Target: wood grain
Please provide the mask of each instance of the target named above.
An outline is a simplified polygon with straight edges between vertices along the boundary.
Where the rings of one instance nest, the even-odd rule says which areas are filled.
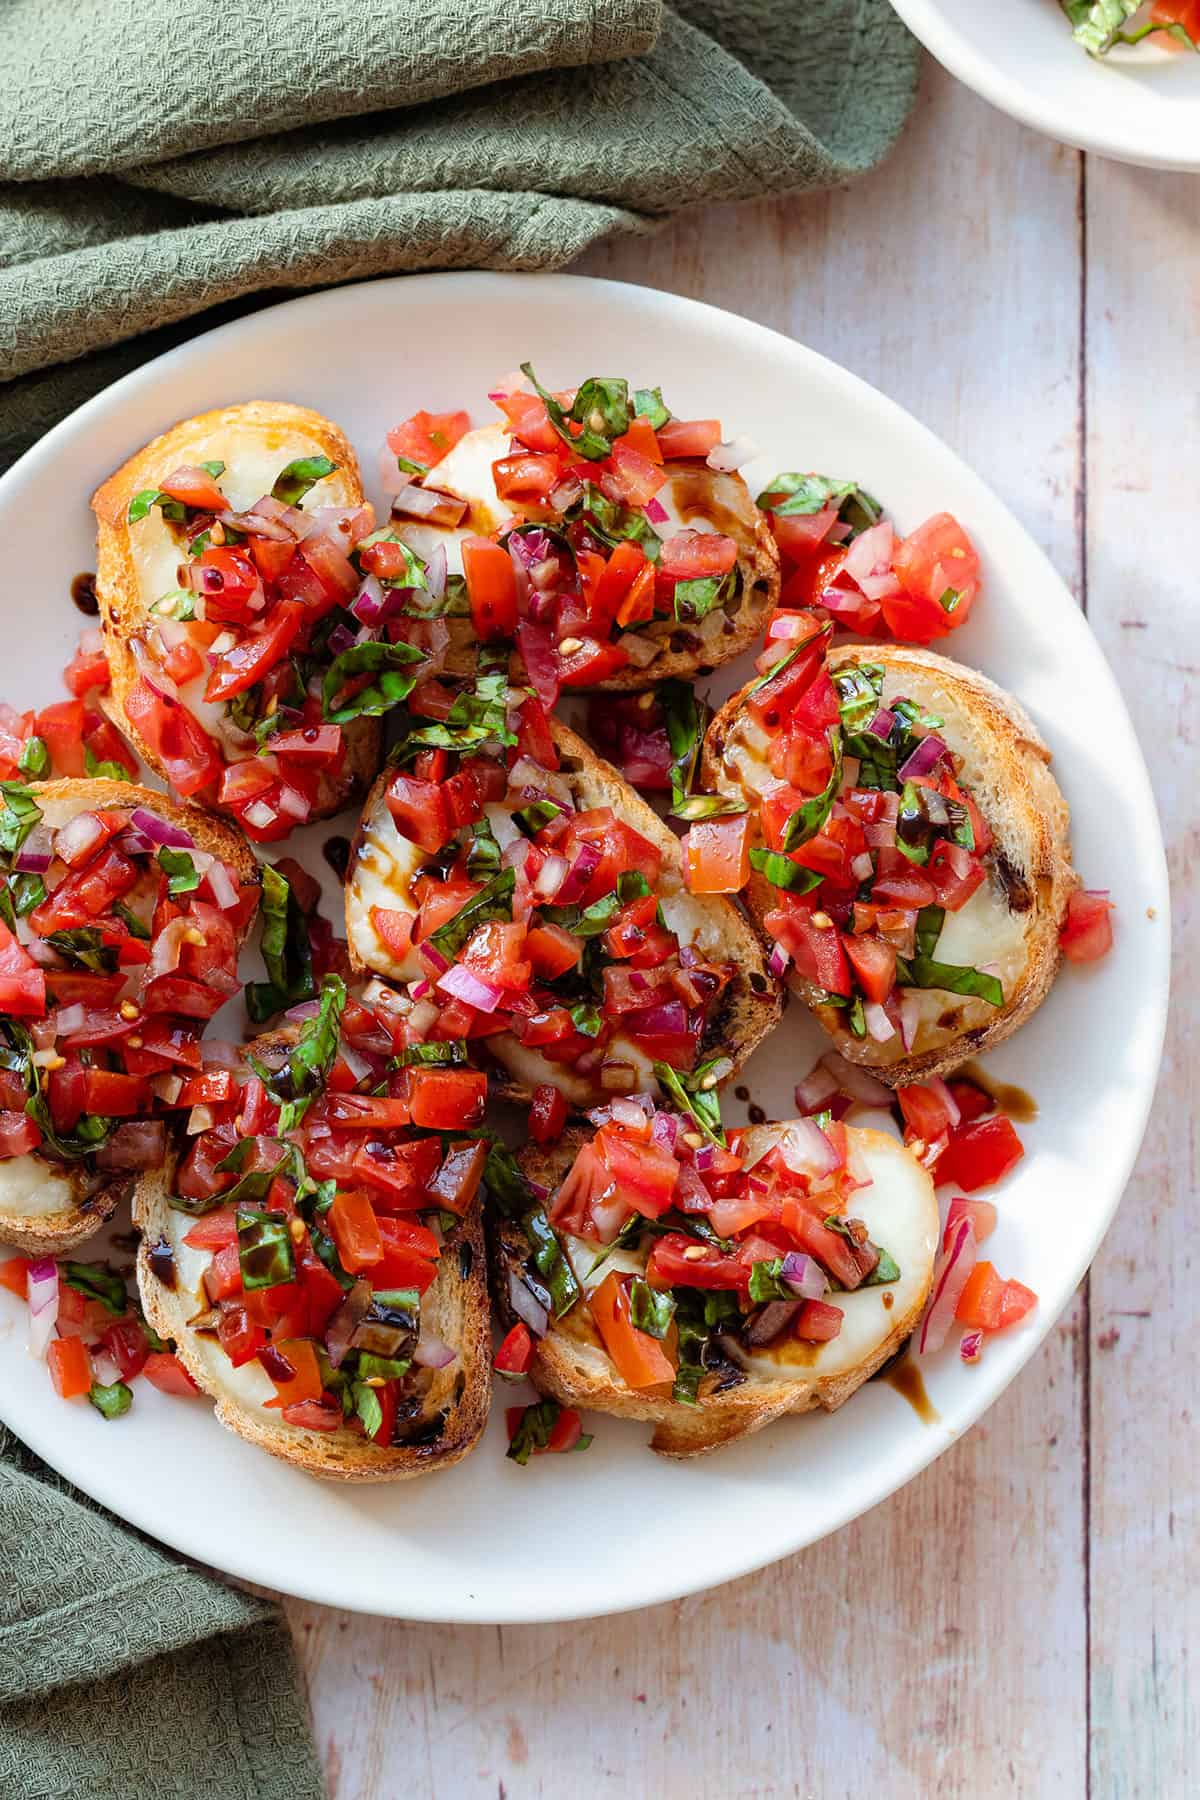
[[[1192,989],[1179,985],[1161,1099],[1128,1197],[1089,1283],[1018,1383],[964,1442],[885,1506],[808,1552],[723,1590],[636,1615],[555,1627],[451,1628],[395,1624],[290,1604],[334,1800],[390,1800],[394,1794],[548,1796],[568,1791],[763,1796],[1181,1795],[1195,1789],[1196,1700],[1186,1656],[1196,1632],[1195,1435],[1188,1421],[1190,1197],[1195,1191],[1195,1003],[1196,707],[1200,628],[1191,543],[1198,506],[1194,345],[1200,290],[1194,183],[1091,162],[1018,128],[929,66],[915,119],[892,163],[859,189],[804,201],[709,210],[655,239],[594,251],[584,270],[694,295],[795,335],[882,387],[950,442],[1007,500],[1089,606],[1143,735],[1172,847],[1180,944],[1190,943]]]

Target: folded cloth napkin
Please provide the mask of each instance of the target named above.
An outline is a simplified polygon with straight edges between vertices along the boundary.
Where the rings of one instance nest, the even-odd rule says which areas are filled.
[[[646,231],[693,204],[830,187],[870,169],[892,145],[912,104],[918,48],[883,0],[535,0],[273,0],[269,6],[219,6],[203,0],[4,0],[0,31],[0,453],[11,457],[81,400],[188,332],[183,322],[224,305],[221,317],[296,290],[396,271],[483,267],[527,270],[560,267],[613,231]]]
[[[84,1499],[0,1426],[0,1780],[4,1800],[321,1800],[323,1790],[287,1627],[277,1608],[174,1558]]]

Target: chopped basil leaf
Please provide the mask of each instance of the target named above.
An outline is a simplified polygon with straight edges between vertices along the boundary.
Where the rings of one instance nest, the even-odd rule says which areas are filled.
[[[225,471],[226,465],[223,460],[214,459],[201,462],[198,466],[204,469],[214,480],[218,480]]]
[[[372,533],[360,541],[354,553],[356,563],[363,550],[374,544],[385,542],[394,545],[400,550],[404,566],[402,574],[387,577],[381,576],[376,577],[384,588],[402,590],[410,589],[427,590],[427,570],[425,562],[416,554],[408,544],[393,531],[383,528]]]
[[[831,727],[829,735],[830,748],[833,754],[833,767],[828,781],[821,793],[808,800],[790,816],[784,830],[781,845],[783,852],[799,848],[819,833],[829,816],[841,785],[843,756],[842,749],[842,735],[839,727]]]
[[[700,1382],[710,1376],[716,1376],[715,1389],[720,1392],[744,1382],[746,1373],[728,1360],[716,1339],[741,1317],[736,1298],[733,1294],[681,1288],[673,1290],[677,1305],[675,1319],[678,1337],[678,1365],[672,1398],[683,1404],[697,1405]]]
[[[900,1268],[888,1251],[877,1245],[872,1246],[877,1251],[878,1259],[876,1266],[864,1280],[863,1286],[887,1285],[898,1281],[901,1277]]]
[[[837,482],[818,474],[782,473],[774,478],[758,497],[757,505],[780,516],[814,516],[832,502],[838,502],[838,518],[850,527],[850,540],[876,523],[882,515],[882,508],[874,498],[852,481]],[[773,504],[767,504],[774,495],[785,496]]]
[[[630,418],[628,383],[622,378],[608,378],[588,377],[578,389],[570,416],[589,430],[605,437],[610,441],[628,431]]]
[[[644,1222],[640,1214],[632,1213],[622,1224],[615,1238],[596,1255],[585,1272],[585,1279],[590,1279],[591,1275],[618,1249],[626,1246],[640,1235]]]
[[[285,876],[274,866],[267,864],[262,867],[261,930],[260,947],[269,978],[266,982],[248,982],[245,989],[247,1009],[252,1022],[261,1023],[286,1007],[311,998],[315,993],[308,925]]]
[[[122,764],[113,760],[99,760],[86,744],[84,750],[85,771],[87,778],[113,780],[131,783],[133,778],[126,767]]]
[[[692,794],[683,797],[668,809],[669,815],[688,822],[740,815],[748,811],[746,802],[724,795]]]
[[[777,852],[753,847],[748,854],[752,868],[763,875],[773,885],[781,889],[801,894],[812,890],[818,886],[823,878],[820,873],[795,863],[788,857]]]
[[[724,1145],[725,1138],[721,1122],[720,1102],[713,1074],[724,1058],[710,1059],[691,1072],[677,1071],[664,1062],[653,1062],[654,1072],[661,1088],[683,1114],[691,1118],[704,1137],[715,1144]]]
[[[337,1052],[341,1017],[347,1000],[346,985],[339,975],[328,973],[322,980],[318,1015],[303,1022],[297,1041],[290,1047],[286,1062],[276,1071],[269,1070],[254,1058],[247,1059],[273,1097],[282,1107],[279,1128],[281,1137],[292,1131],[303,1117],[311,1102],[322,1089]]]
[[[645,389],[637,389],[634,393],[634,411],[637,416],[645,417],[656,431],[669,421],[671,414],[664,402],[660,387]]]
[[[307,494],[316,483],[334,473],[337,466],[324,453],[314,456],[298,458],[290,462],[281,470],[272,487],[272,498],[286,505],[297,505]]]
[[[243,1285],[247,1291],[273,1287],[293,1279],[295,1272],[294,1255],[288,1220],[285,1216],[250,1207],[239,1207],[236,1216],[237,1241]]]
[[[0,905],[10,929],[15,929],[16,918],[25,916],[44,901],[47,893],[42,875],[29,872],[22,872],[9,875],[4,886],[0,888]]]
[[[818,640],[832,635],[832,621],[827,621],[820,628],[795,645],[764,673],[755,680],[746,691],[749,694],[758,691],[788,668]]]
[[[865,1010],[863,998],[860,994],[856,994],[850,1002],[847,1014],[847,1023],[852,1034],[860,1038],[866,1038]]]
[[[132,1390],[123,1382],[119,1380],[109,1385],[105,1385],[93,1382],[89,1390],[88,1401],[107,1419],[114,1419],[124,1416],[130,1409],[133,1399]]]
[[[428,474],[430,465],[425,465],[403,456],[397,455],[396,459],[397,467],[399,472],[413,475],[418,477],[422,477]]]
[[[793,1300],[798,1296],[781,1280],[783,1260],[778,1257],[755,1262],[752,1266],[749,1281],[749,1296],[752,1301],[761,1303],[776,1299]]]
[[[562,1409],[557,1401],[543,1400],[526,1407],[523,1411],[506,1453],[507,1458],[524,1467],[535,1449],[544,1449],[548,1444]]]
[[[598,461],[606,459],[611,452],[611,437],[622,434],[628,427],[628,389],[624,381],[589,378],[579,389],[570,414],[566,413],[559,402],[538,381],[531,364],[523,363],[521,369],[543,402],[552,428],[574,453],[587,460]],[[576,420],[585,427],[577,436],[569,430],[568,418]],[[600,429],[595,429],[590,421],[593,412],[599,415]],[[609,422],[622,417],[624,421],[618,429]],[[581,410],[580,402],[586,398],[587,414]]]
[[[539,800],[514,811],[512,815],[514,821],[528,837],[534,838],[542,828],[563,813],[564,808],[551,800]]]
[[[401,1379],[411,1368],[411,1360],[406,1358],[391,1358],[379,1356],[368,1351],[358,1351],[356,1367],[359,1378],[364,1381],[374,1378],[384,1380]]]
[[[634,1327],[659,1340],[666,1337],[676,1311],[676,1303],[670,1291],[653,1288],[644,1279],[635,1276],[631,1282],[629,1292],[631,1321]]]
[[[515,872],[511,869],[503,869],[441,927],[431,935],[428,941],[434,948],[449,959],[454,959],[478,926],[497,920],[511,920],[513,895],[515,888]]]
[[[670,772],[673,805],[678,806],[690,793],[697,766],[706,723],[707,707],[698,701],[693,683],[670,678],[659,685],[655,697],[663,710],[671,755]]]
[[[404,1048],[390,1061],[389,1068],[397,1069],[412,1066],[424,1067],[439,1066],[443,1067],[465,1065],[468,1060],[468,1048],[466,1039],[456,1039],[415,1043]]]
[[[42,812],[27,786],[14,781],[0,782],[0,795],[4,803],[0,811],[0,852],[12,857],[18,853],[32,831],[42,822]]]
[[[129,524],[141,522],[156,505],[160,508],[163,519],[182,524],[186,519],[188,510],[184,503],[172,498],[160,489],[148,488],[135,493],[128,507],[127,520]]]
[[[40,1069],[33,1062],[34,1045],[29,1032],[17,1021],[0,1015],[0,1066],[23,1075],[28,1095],[24,1111],[39,1126],[46,1149],[64,1160],[71,1161],[83,1159],[105,1142],[116,1124],[115,1120],[91,1114],[82,1114],[70,1132],[58,1132],[46,1098],[42,1090]]]
[[[698,622],[719,606],[726,605],[735,595],[740,582],[737,564],[724,575],[677,581],[673,591],[674,614],[677,620],[684,623]]]
[[[83,1295],[86,1299],[97,1301],[114,1317],[121,1317],[128,1311],[129,1303],[124,1275],[105,1264],[98,1263],[65,1261],[59,1264],[60,1274],[66,1285]]]
[[[144,941],[150,941],[152,934],[150,926],[145,923],[127,906],[121,900],[114,900],[113,905],[114,913],[126,926],[132,938]]]
[[[590,1038],[598,1036],[603,1025],[603,1018],[597,1005],[585,1002],[581,1002],[570,1009],[570,1016],[576,1031]]]
[[[182,622],[192,620],[195,616],[195,597],[189,590],[177,589],[170,591],[151,604],[149,611],[159,617],[172,618]]]
[[[391,644],[377,640],[367,640],[348,649],[336,658],[326,673],[322,685],[323,717],[330,722],[343,724],[364,716],[377,716],[387,711],[410,694],[418,679],[418,673],[411,666],[426,661],[423,653],[403,641]],[[364,675],[377,677],[347,699],[343,693],[347,684]]]
[[[555,1318],[562,1318],[580,1298],[580,1288],[570,1263],[542,1207],[536,1204],[526,1213],[522,1222],[526,1238],[531,1247],[531,1260],[550,1297]]]
[[[406,730],[401,745],[401,759],[405,760],[421,748],[442,748],[459,751],[470,750],[491,740],[502,746],[513,746],[517,741],[516,734],[509,730],[507,720],[508,679],[505,671],[482,673],[477,679],[474,693],[460,693],[443,721],[423,722]]]
[[[614,548],[624,541],[634,541],[640,544],[649,560],[657,562],[661,552],[661,542],[642,510],[612,501],[594,484],[585,481],[582,499],[567,513],[570,518],[584,517],[592,534]]]
[[[978,998],[995,1007],[1000,1007],[1004,1002],[1003,986],[999,979],[974,968],[944,964],[918,954],[910,960],[897,958],[897,985],[922,989],[935,989]]]
[[[168,891],[172,898],[197,890],[200,884],[201,877],[190,854],[186,851],[164,846],[157,851],[158,864],[168,876]]]
[[[36,779],[45,775],[50,765],[50,760],[47,746],[41,736],[33,735],[24,744],[18,763],[20,771]]]
[[[486,882],[500,869],[501,851],[487,818],[484,814],[471,826],[467,865],[467,876],[473,881],[482,879]]]
[[[939,606],[948,614],[952,614],[960,605],[962,596],[960,591],[947,587],[939,598]]]
[[[1121,28],[1138,10],[1142,0],[1060,0],[1064,11],[1072,26],[1074,38],[1093,56],[1103,56],[1123,34]]]
[[[509,1148],[497,1139],[492,1139],[485,1167],[483,1180],[492,1199],[506,1217],[515,1218],[524,1214],[534,1201],[534,1195],[525,1175]]]
[[[373,1439],[380,1430],[383,1423],[382,1406],[375,1388],[369,1385],[362,1379],[353,1383],[351,1388],[354,1410],[362,1423],[367,1437]]]
[[[840,720],[844,733],[853,734],[861,732],[869,725],[882,706],[882,691],[885,672],[882,665],[868,664],[851,665],[834,671],[832,680],[839,697]]]
[[[51,932],[45,940],[74,966],[86,968],[96,973],[113,973],[118,968],[119,946],[105,944],[102,930],[98,927],[78,927]]]

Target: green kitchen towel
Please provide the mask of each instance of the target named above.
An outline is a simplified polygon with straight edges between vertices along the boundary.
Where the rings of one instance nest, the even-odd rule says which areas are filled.
[[[0,27],[0,454],[13,455],[84,398],[195,327],[186,322],[221,306],[224,316],[296,290],[396,271],[482,267],[526,270],[561,267],[608,233],[650,231],[683,207],[833,186],[869,170],[893,144],[914,97],[918,50],[886,0],[581,0],[278,0],[260,6],[177,0],[4,0]]]
[[[85,1500],[0,1427],[0,1795],[10,1800],[321,1800],[322,1786],[287,1628],[276,1607],[230,1587],[171,1556]]]

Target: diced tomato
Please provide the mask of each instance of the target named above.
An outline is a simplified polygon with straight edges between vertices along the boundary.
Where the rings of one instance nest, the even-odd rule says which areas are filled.
[[[552,981],[580,963],[583,945],[579,939],[555,923],[530,928],[525,941],[525,952],[535,973],[543,980]]]
[[[398,774],[393,777],[386,793],[386,801],[400,834],[430,854],[438,850],[452,833],[446,809],[443,788],[438,784]]]
[[[146,1109],[149,1101],[149,1090],[145,1079],[131,1075],[97,1069],[87,1069],[84,1074],[84,1108],[87,1112],[104,1116],[131,1117]]]
[[[204,598],[206,621],[212,623],[250,624],[261,611],[262,585],[255,562],[242,548],[230,546],[213,546],[203,550],[197,565]]]
[[[33,1260],[20,1256],[13,1256],[0,1263],[0,1287],[23,1299],[27,1298],[27,1281],[28,1271],[33,1265]]]
[[[872,903],[910,909],[918,909],[934,904],[937,897],[937,890],[926,870],[916,865],[898,848],[883,846],[876,852],[876,877],[871,889]]]
[[[968,1079],[958,1078],[948,1082],[948,1088],[959,1109],[959,1124],[968,1123],[995,1110],[996,1103],[992,1095]]]
[[[587,687],[599,684],[626,667],[629,661],[628,652],[618,644],[604,644],[591,637],[572,640],[578,644],[580,648],[560,653],[559,679],[563,687]]]
[[[85,750],[90,751],[97,762],[112,762],[123,768],[132,779],[136,779],[139,772],[137,760],[114,726],[99,714],[89,714],[85,717],[84,740]]]
[[[200,466],[187,465],[175,470],[161,481],[162,491],[187,506],[198,510],[217,513],[226,509],[229,503],[211,472]]]
[[[839,1335],[844,1317],[842,1309],[822,1301],[806,1300],[795,1318],[793,1334],[797,1339],[810,1342],[821,1342],[830,1341]]]
[[[719,533],[687,529],[674,535],[663,544],[658,566],[661,572],[679,581],[725,576],[737,561],[737,545],[733,539]]]
[[[295,1407],[305,1402],[321,1400],[324,1389],[315,1344],[308,1338],[290,1337],[275,1341],[259,1358],[276,1390],[275,1396],[264,1404],[268,1407]]]
[[[256,1358],[267,1343],[266,1329],[253,1318],[244,1304],[229,1304],[221,1309],[217,1330],[218,1341],[234,1367],[240,1367]]]
[[[608,463],[600,465],[597,474],[599,484],[608,497],[632,508],[644,508],[664,484],[667,477],[661,465],[661,452],[657,459],[644,456],[630,444],[619,439],[614,441],[611,457]]]
[[[237,1245],[236,1212],[231,1207],[216,1210],[200,1217],[185,1234],[184,1241],[189,1247],[217,1252]]]
[[[768,933],[787,950],[801,976],[827,992],[849,997],[851,993],[850,970],[840,934],[833,925],[819,926],[813,922],[817,915],[794,902],[791,907],[783,906],[765,915],[764,926]]]
[[[374,1288],[387,1290],[414,1287],[423,1295],[436,1279],[438,1246],[431,1233],[402,1217],[383,1217],[378,1222],[384,1253],[380,1262],[373,1267],[371,1277]],[[431,1241],[429,1251],[417,1233]]]
[[[0,1110],[0,1161],[10,1159],[27,1154],[38,1147],[42,1140],[42,1134],[34,1121],[23,1112]]]
[[[287,1403],[281,1410],[281,1419],[289,1425],[311,1430],[330,1431],[341,1429],[344,1423],[342,1408],[332,1397],[321,1397]]]
[[[206,1293],[213,1305],[243,1293],[243,1285],[239,1249],[235,1237],[234,1241],[215,1253],[203,1276]]]
[[[1000,1115],[982,1119],[957,1129],[951,1135],[949,1144],[938,1159],[935,1175],[936,1182],[964,1189],[968,1193],[993,1185],[1011,1170],[1024,1154],[1024,1149],[1010,1120]]]
[[[205,700],[212,703],[226,701],[256,685],[271,668],[285,656],[298,634],[305,617],[305,609],[296,602],[282,601],[274,607],[263,625],[217,658],[205,690]],[[278,752],[282,746],[277,738],[271,741],[271,751]]]
[[[579,1443],[583,1435],[583,1421],[577,1409],[562,1407],[548,1437],[544,1453],[549,1454],[567,1453],[573,1451]]]
[[[548,505],[550,494],[562,479],[564,464],[557,455],[546,453],[541,454],[530,452],[512,454],[497,460],[492,466],[497,495],[502,500],[518,508],[531,508],[540,511]]]
[[[368,910],[372,929],[383,944],[389,956],[397,962],[403,962],[412,947],[413,929],[416,915],[394,909],[373,906]]]
[[[486,539],[469,537],[462,544],[462,561],[472,619],[476,634],[483,642],[515,635],[518,615],[516,573],[508,550]]]
[[[652,1285],[663,1287],[685,1286],[735,1291],[747,1285],[750,1271],[748,1265],[735,1256],[725,1254],[714,1247],[680,1233],[669,1233],[655,1240],[647,1263],[646,1278]]]
[[[60,1337],[51,1340],[47,1348],[46,1360],[54,1388],[61,1398],[69,1399],[89,1393],[93,1378],[90,1356],[82,1340],[77,1337]]]
[[[967,534],[950,513],[940,513],[930,518],[893,548],[892,567],[902,587],[901,594],[882,598],[882,609],[890,631],[898,638],[923,643],[948,634],[965,623],[979,589],[979,558]]]
[[[727,818],[694,821],[685,838],[687,887],[694,894],[735,893],[745,886],[750,874],[749,847],[750,819],[748,813]]]
[[[658,1388],[674,1381],[675,1369],[660,1341],[635,1327],[631,1318],[627,1278],[613,1270],[590,1296],[589,1303],[593,1318],[606,1351],[626,1385],[638,1392]]]
[[[296,1280],[302,1294],[307,1314],[307,1329],[313,1336],[322,1337],[333,1314],[341,1304],[344,1296],[338,1280],[315,1253],[306,1236],[295,1247]]]
[[[1009,1279],[1003,1283],[1000,1310],[1000,1321],[997,1329],[1003,1330],[1023,1319],[1037,1304],[1037,1296],[1035,1292],[1017,1280]]]
[[[179,1396],[197,1396],[201,1391],[177,1356],[173,1353],[152,1351],[147,1357],[143,1370],[146,1379],[163,1393]]]
[[[794,658],[748,695],[746,705],[751,717],[768,732],[775,732],[788,720],[818,676],[824,672],[824,660],[830,636],[827,630],[818,628],[809,642],[782,649],[776,662],[783,663],[789,655]]]
[[[434,414],[422,410],[391,430],[387,436],[388,446],[396,456],[429,468],[439,463],[470,429],[470,416],[465,410]]]
[[[567,1105],[561,1091],[551,1083],[542,1083],[535,1088],[529,1114],[528,1131],[532,1141],[540,1145],[547,1145],[558,1141],[565,1127],[567,1116]]]
[[[482,1123],[487,1097],[487,1076],[483,1072],[463,1069],[413,1069],[409,1078],[409,1100],[414,1124],[427,1129],[448,1130],[470,1129]]]
[[[990,1262],[980,1260],[976,1262],[968,1277],[956,1306],[954,1316],[957,1321],[973,1328],[993,1331],[999,1328],[1004,1284]]]
[[[427,1182],[430,1200],[462,1216],[469,1210],[479,1191],[488,1154],[487,1144],[479,1139],[451,1142],[439,1169]]]
[[[66,686],[73,695],[80,699],[92,689],[103,690],[108,689],[110,677],[107,659],[102,645],[94,649],[85,650],[81,644],[71,662],[63,672],[63,678]]]
[[[1072,962],[1085,963],[1104,957],[1112,947],[1113,937],[1111,917],[1113,906],[1105,891],[1079,890],[1069,896],[1065,921],[1060,932],[1059,942],[1063,955]]]
[[[594,595],[591,615],[598,629],[608,631],[618,616],[618,611],[636,580],[649,565],[645,554],[640,545],[631,541],[624,541],[618,545],[605,565]]]
[[[657,443],[663,459],[706,458],[721,440],[721,423],[716,420],[686,421],[671,419],[656,429]]]
[[[842,944],[859,984],[868,1000],[879,1003],[886,1000],[894,985],[897,953],[893,946],[872,935],[842,934]]]
[[[379,1225],[368,1194],[359,1190],[337,1192],[327,1215],[331,1231],[337,1245],[341,1261],[348,1273],[356,1274],[381,1262],[385,1253]]]
[[[0,1012],[23,1017],[41,1017],[46,1012],[46,982],[45,975],[4,922],[0,919]]]
[[[145,680],[138,679],[125,697],[125,712],[131,726],[162,764],[172,785],[181,796],[188,797],[220,779],[224,763],[216,743],[182,703],[157,695]]]
[[[965,848],[942,839],[933,846],[927,866],[927,874],[934,887],[937,904],[951,912],[959,910],[983,883],[986,872],[981,861]]]
[[[515,1377],[525,1375],[532,1364],[535,1348],[533,1337],[525,1322],[518,1322],[506,1335],[496,1353],[492,1367],[500,1374]]]
[[[930,1144],[951,1131],[954,1124],[953,1115],[946,1102],[945,1096],[932,1086],[922,1083],[900,1085],[894,1090],[904,1117],[906,1134]]]
[[[140,1320],[135,1318],[115,1321],[102,1332],[102,1345],[116,1365],[121,1381],[130,1382],[142,1371],[149,1353],[149,1343]]]
[[[54,774],[61,777],[82,777],[86,774],[83,743],[86,710],[80,699],[55,703],[42,709],[37,715],[36,733],[46,744]]]

